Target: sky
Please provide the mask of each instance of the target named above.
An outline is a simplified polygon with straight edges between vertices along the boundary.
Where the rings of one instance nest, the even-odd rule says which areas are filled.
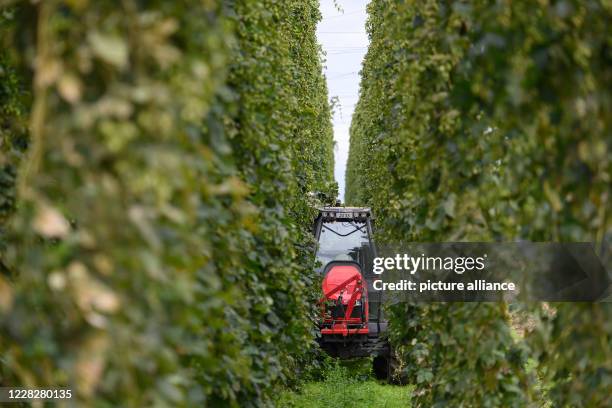
[[[324,73],[326,77],[330,98],[337,96],[341,105],[336,110],[333,119],[334,139],[336,143],[334,154],[335,158],[335,178],[339,185],[339,197],[344,201],[346,163],[349,149],[349,130],[352,114],[358,98],[361,64],[368,47],[368,39],[365,27],[367,17],[366,6],[369,0],[335,0],[344,12],[338,11],[333,0],[320,0],[322,19],[317,28],[317,38],[325,53],[324,60]]]

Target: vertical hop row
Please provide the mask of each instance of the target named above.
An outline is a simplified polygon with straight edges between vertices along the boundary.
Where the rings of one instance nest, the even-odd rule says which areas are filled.
[[[10,235],[1,230],[0,253],[7,270],[0,279],[0,346],[3,350],[0,384],[34,387],[71,387],[81,403],[104,402],[122,406],[169,405],[268,405],[276,385],[291,381],[312,337],[310,326],[309,249],[307,192],[330,187],[331,149],[330,114],[313,32],[319,14],[315,3],[294,2],[287,6],[241,1],[223,4],[203,1],[153,2],[68,2],[51,0],[34,4],[18,1],[3,16],[12,20],[0,26],[11,57],[24,94],[24,114],[29,125],[27,156],[18,173],[18,210],[11,220]],[[5,165],[14,145],[3,127],[1,165]],[[11,121],[5,89],[12,83],[3,81],[2,122]],[[300,152],[307,152],[307,165],[301,165]],[[3,79],[10,71],[1,59]]]
[[[609,259],[612,222],[609,217],[611,164],[610,111],[610,45],[610,7],[601,1],[529,2],[506,3],[479,1],[464,5],[453,2],[405,2],[382,0],[369,4],[371,45],[364,64],[361,96],[352,124],[347,186],[347,202],[372,205],[379,213],[380,240],[446,241],[514,240],[595,242],[604,260]],[[506,309],[501,306],[485,305],[399,305],[392,310],[393,337],[410,361],[417,386],[416,401],[426,405],[445,400],[520,406],[535,396],[523,364],[530,346],[548,380],[555,380],[548,397],[560,404],[570,402],[595,407],[610,401],[605,385],[610,378],[611,328],[606,322],[612,310],[606,306],[556,305],[557,315],[541,314],[540,323],[528,342],[511,341]],[[486,387],[474,386],[476,378],[485,378]],[[589,315],[597,316],[589,325]]]

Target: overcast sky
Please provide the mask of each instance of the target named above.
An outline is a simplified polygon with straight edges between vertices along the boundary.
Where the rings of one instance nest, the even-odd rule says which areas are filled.
[[[333,0],[319,0],[323,19],[318,26],[317,35],[319,41],[327,55],[325,56],[324,71],[327,81],[330,97],[338,96],[341,108],[337,108],[333,120],[335,147],[335,178],[339,185],[340,198],[344,201],[345,182],[344,178],[349,147],[349,128],[352,114],[358,98],[359,84],[359,73],[362,61],[368,47],[368,38],[365,30],[366,16],[366,6],[369,0],[336,0],[344,12],[337,11]]]

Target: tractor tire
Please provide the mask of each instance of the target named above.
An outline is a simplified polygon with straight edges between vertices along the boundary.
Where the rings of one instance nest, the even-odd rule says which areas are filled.
[[[407,377],[403,369],[403,364],[392,349],[387,355],[379,355],[374,358],[372,363],[373,365],[372,370],[374,375],[377,380],[384,381],[396,385],[403,385],[407,384]]]
[[[380,381],[388,381],[389,377],[389,371],[390,367],[389,362],[389,356],[379,355],[374,358],[372,362],[372,371],[376,379]]]

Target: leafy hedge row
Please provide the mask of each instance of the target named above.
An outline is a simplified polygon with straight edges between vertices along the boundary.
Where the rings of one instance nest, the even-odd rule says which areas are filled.
[[[0,41],[0,152],[0,211],[0,254],[6,245],[4,228],[15,209],[16,196],[15,191],[15,185],[18,163],[27,145],[27,135],[25,119],[26,107],[28,103],[28,93],[19,75],[15,60],[8,50],[8,41],[4,36]],[[11,12],[7,10],[6,14],[0,14],[0,29],[3,33],[13,28],[14,23]],[[0,257],[0,273],[6,272],[6,267]]]
[[[351,144],[347,174],[347,203],[370,205],[376,209],[381,240],[446,241],[512,240],[557,241],[592,241],[601,244],[602,252],[609,253],[612,222],[609,215],[612,168],[610,115],[611,95],[610,5],[601,1],[525,2],[478,1],[467,3],[444,1],[405,2],[394,0],[378,0],[370,3],[368,26],[371,42],[362,72],[361,95],[351,128]],[[457,305],[397,305],[392,311],[393,339],[413,366],[409,367],[417,384],[416,401],[424,405],[453,402],[518,407],[537,396],[523,367],[529,352],[540,360],[539,372],[553,384],[548,396],[558,405],[599,406],[609,404],[612,356],[611,308],[607,304],[585,305],[556,305],[557,313],[552,318],[543,312],[537,329],[524,344],[512,340],[503,304]]]
[[[72,2],[18,2],[2,13],[12,24],[2,24],[2,39],[10,52],[24,88],[3,81],[2,123],[12,120],[4,88],[10,86],[9,95],[32,94],[27,112],[30,146],[20,169],[18,209],[6,234],[7,248],[0,253],[11,274],[0,281],[0,349],[0,385],[65,386],[73,388],[80,404],[100,406],[238,406],[267,406],[277,384],[290,382],[305,360],[312,338],[309,278],[313,261],[307,222],[312,215],[307,199],[309,191],[333,192],[330,112],[315,39],[315,25],[320,17],[316,1],[234,1]],[[2,164],[12,154],[6,141],[17,133],[2,127]]]

